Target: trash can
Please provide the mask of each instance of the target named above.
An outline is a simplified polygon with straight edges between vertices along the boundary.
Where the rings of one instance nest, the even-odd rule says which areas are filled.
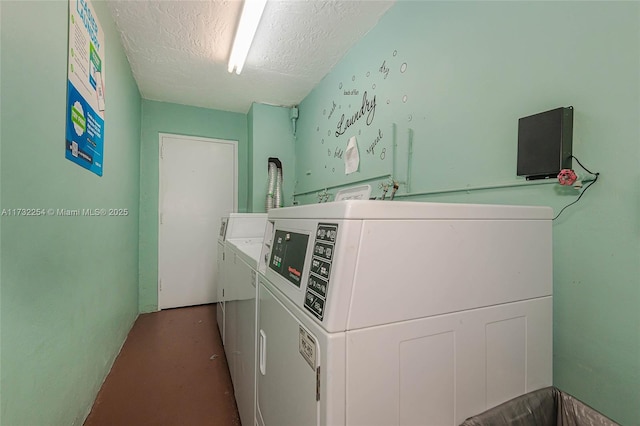
[[[473,417],[468,418],[459,426],[602,426],[619,426],[618,424],[570,395],[554,387],[547,387],[521,396],[513,399]]]

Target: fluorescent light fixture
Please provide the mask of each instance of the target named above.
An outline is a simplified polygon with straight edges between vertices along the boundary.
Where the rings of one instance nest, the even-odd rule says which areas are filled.
[[[235,70],[236,74],[240,74],[243,67],[254,37],[265,7],[267,0],[245,0],[244,3],[240,20],[235,36],[234,42],[229,60],[228,70],[231,74]]]

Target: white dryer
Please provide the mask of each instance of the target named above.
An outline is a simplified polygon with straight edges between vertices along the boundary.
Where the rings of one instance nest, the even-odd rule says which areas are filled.
[[[345,201],[271,210],[260,263],[265,275],[259,274],[257,403],[256,420],[260,426],[353,425],[456,425],[471,416],[525,392],[552,385],[552,263],[551,208],[533,207],[367,201]]]

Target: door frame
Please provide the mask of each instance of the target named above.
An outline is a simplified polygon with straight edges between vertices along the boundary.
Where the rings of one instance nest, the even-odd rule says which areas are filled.
[[[238,140],[230,140],[208,137],[192,136],[174,133],[158,132],[158,181],[157,230],[158,234],[157,247],[157,281],[156,285],[157,303],[157,311],[162,310],[160,306],[160,256],[161,238],[162,234],[160,229],[162,218],[162,213],[161,209],[163,200],[162,171],[163,152],[162,147],[164,138],[176,138],[208,143],[217,143],[231,145],[233,149],[234,162],[233,163],[234,176],[233,181],[233,212],[237,212],[238,208]],[[217,245],[217,235],[212,235],[212,241]]]

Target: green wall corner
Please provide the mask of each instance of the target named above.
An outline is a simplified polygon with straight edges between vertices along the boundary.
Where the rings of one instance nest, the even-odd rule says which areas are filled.
[[[252,212],[258,213],[266,211],[266,202],[268,175],[268,157],[278,157],[282,163],[283,175],[283,181],[282,190],[284,207],[292,205],[295,182],[295,152],[293,126],[290,117],[291,108],[254,103],[249,111],[251,139],[250,170],[252,170],[250,203]]]

